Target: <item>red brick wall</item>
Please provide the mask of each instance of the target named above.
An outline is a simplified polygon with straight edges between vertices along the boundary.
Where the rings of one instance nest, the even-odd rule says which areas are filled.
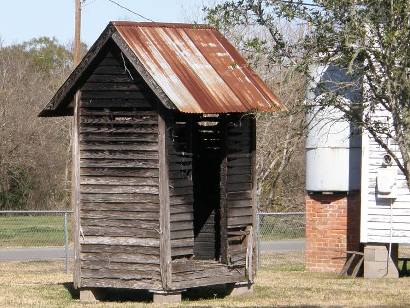
[[[338,194],[330,195],[314,194],[306,196],[306,245],[305,260],[306,270],[317,272],[339,272],[342,268],[346,260],[346,250],[354,250],[358,251],[360,248],[360,191],[348,194]]]

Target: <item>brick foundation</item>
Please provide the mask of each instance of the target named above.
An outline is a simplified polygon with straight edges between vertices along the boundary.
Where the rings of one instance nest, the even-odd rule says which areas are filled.
[[[346,260],[346,250],[360,250],[360,191],[348,194],[336,194],[330,195],[316,194],[306,195],[306,245],[305,260],[306,270],[314,272],[339,272],[342,268]]]

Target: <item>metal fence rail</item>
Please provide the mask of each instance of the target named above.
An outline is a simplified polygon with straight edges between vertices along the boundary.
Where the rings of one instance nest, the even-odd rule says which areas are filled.
[[[304,248],[305,228],[305,212],[257,212],[257,232],[258,236],[257,241],[257,262],[259,267],[266,259],[274,258],[275,253],[285,250],[285,251],[294,250],[300,250]]]
[[[41,254],[43,251],[45,260],[51,252],[53,254],[53,258],[62,254],[65,270],[68,271],[69,251],[69,244],[71,240],[70,234],[71,226],[69,222],[70,217],[73,211],[69,210],[57,210],[49,211],[39,210],[33,211],[10,210],[0,211],[0,259],[18,259],[21,254],[25,254],[24,259],[26,260],[41,259]],[[49,250],[40,250],[47,247]]]

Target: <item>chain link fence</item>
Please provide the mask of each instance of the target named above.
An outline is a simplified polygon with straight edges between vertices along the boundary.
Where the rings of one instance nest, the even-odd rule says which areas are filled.
[[[64,261],[64,268],[68,272],[68,265],[72,255],[71,234],[71,227],[72,211],[65,210],[63,211],[0,211],[0,261],[9,260],[25,260],[29,261],[38,260],[59,260]],[[304,249],[305,226],[305,212],[271,213],[258,212],[257,215],[257,258],[258,266],[270,264],[269,260],[274,260],[278,253],[285,251],[300,251]]]
[[[276,258],[275,254],[286,251],[300,251],[304,250],[305,240],[305,212],[279,212],[275,213],[269,212],[259,212],[257,215],[257,232],[258,236],[257,243],[257,260],[258,266],[269,264],[269,259]]]
[[[72,211],[66,210],[60,211],[0,211],[0,261],[7,260],[23,260],[27,261],[40,260],[63,260],[65,271],[68,271],[68,267],[69,259],[72,253],[70,248],[71,238],[71,219]]]

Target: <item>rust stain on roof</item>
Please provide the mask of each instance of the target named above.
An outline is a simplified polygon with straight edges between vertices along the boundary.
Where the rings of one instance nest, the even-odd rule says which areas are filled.
[[[154,80],[179,110],[188,113],[216,113],[258,111],[274,111],[286,109],[282,103],[248,65],[235,48],[214,28],[204,25],[171,24],[157,23],[112,22],[116,29]]]

